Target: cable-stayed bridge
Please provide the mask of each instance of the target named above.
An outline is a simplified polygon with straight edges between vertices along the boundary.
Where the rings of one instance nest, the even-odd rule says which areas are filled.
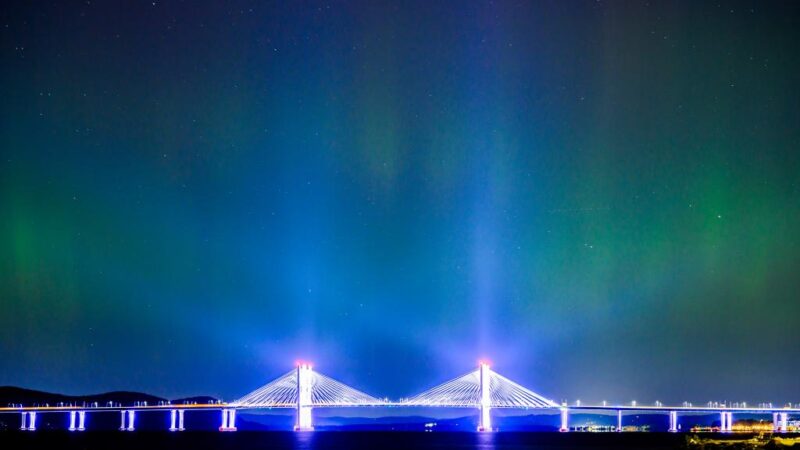
[[[790,406],[780,407],[764,404],[754,407],[743,404],[712,404],[705,406],[696,406],[686,403],[681,406],[650,405],[571,405],[557,403],[495,372],[486,364],[481,363],[476,370],[433,387],[419,394],[397,401],[372,396],[313,370],[310,364],[300,364],[295,369],[230,403],[179,405],[148,405],[144,404],[99,406],[34,406],[16,405],[0,408],[0,413],[20,413],[20,430],[36,431],[37,414],[65,413],[67,429],[81,432],[87,428],[86,417],[89,412],[115,411],[120,413],[120,430],[135,431],[136,413],[161,411],[169,414],[170,431],[183,431],[185,411],[200,410],[221,410],[221,431],[236,431],[236,411],[287,408],[296,410],[295,431],[313,431],[313,408],[373,407],[422,407],[471,408],[479,411],[479,431],[493,431],[491,410],[500,408],[549,410],[558,411],[561,420],[560,431],[568,432],[570,411],[594,411],[617,412],[617,431],[622,431],[623,412],[662,413],[669,415],[669,432],[679,432],[678,413],[720,413],[721,432],[732,432],[733,413],[772,414],[774,432],[788,432],[789,414],[800,414],[800,408]]]

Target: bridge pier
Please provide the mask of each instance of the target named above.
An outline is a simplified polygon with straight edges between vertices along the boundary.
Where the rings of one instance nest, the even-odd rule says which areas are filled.
[[[169,431],[184,431],[184,409],[171,409],[170,412],[170,426]],[[229,416],[229,423],[230,421],[230,414]],[[235,416],[234,419],[235,422]]]
[[[783,433],[788,432],[788,413],[782,412],[784,413],[775,413],[777,416],[777,431]]]
[[[561,424],[559,431],[562,432],[569,432],[569,423],[568,425],[569,413],[568,408],[564,407],[563,406],[560,410]]]
[[[616,432],[622,432],[622,410],[618,410],[617,413],[617,423]]]
[[[670,424],[669,428],[669,432],[677,432],[678,430],[677,411],[670,411],[669,416]]]
[[[720,432],[732,432],[732,412],[721,412],[720,414],[721,420]]]
[[[480,404],[480,410],[479,425],[477,431],[482,432],[492,432],[491,417],[490,411],[491,409],[490,381],[490,369],[487,363],[481,363],[479,370],[480,392],[481,399]]]
[[[135,410],[120,410],[121,418],[120,431],[135,431]]]
[[[296,423],[294,429],[296,431],[313,431],[312,412],[312,383],[313,377],[311,365],[306,364],[300,364],[297,368],[297,412]]]
[[[32,412],[21,412],[21,423],[20,430],[25,431],[36,431],[36,412],[30,411]]]
[[[71,431],[75,431],[76,429],[76,420],[77,412],[73,410],[69,412],[69,426],[68,430]]]
[[[78,411],[78,431],[84,431],[85,429],[85,425],[86,411]]]
[[[219,431],[225,432],[229,432],[238,431],[235,425],[236,409],[222,409],[222,424],[219,429]]]

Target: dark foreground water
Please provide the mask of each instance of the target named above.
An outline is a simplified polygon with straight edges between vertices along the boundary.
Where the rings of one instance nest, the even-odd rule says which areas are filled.
[[[88,431],[81,433],[61,431],[42,431],[32,432],[6,431],[0,433],[0,449],[29,449],[44,448],[60,450],[75,449],[126,449],[147,450],[184,448],[196,450],[209,449],[313,449],[317,450],[332,449],[354,450],[407,449],[465,450],[472,449],[492,450],[544,449],[663,449],[686,448],[686,434],[653,433],[527,433],[507,432],[487,434],[469,433],[377,432],[325,432],[303,433],[281,432],[241,432],[229,433],[188,431],[180,433],[137,431],[131,433],[121,432]]]

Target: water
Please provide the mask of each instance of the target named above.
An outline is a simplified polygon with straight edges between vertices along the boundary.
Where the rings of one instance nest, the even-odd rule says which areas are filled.
[[[126,449],[147,450],[189,448],[193,450],[214,449],[229,449],[346,450],[405,450],[410,449],[429,450],[463,450],[576,449],[580,448],[601,449],[663,449],[686,448],[686,435],[662,433],[524,433],[513,432],[487,433],[361,432],[325,432],[303,433],[281,432],[241,432],[231,433],[187,431],[180,433],[137,431],[133,432],[88,431],[81,433],[71,433],[63,431],[41,431],[33,432],[5,431],[0,433],[0,448],[9,449],[51,448],[60,450],[73,449]]]

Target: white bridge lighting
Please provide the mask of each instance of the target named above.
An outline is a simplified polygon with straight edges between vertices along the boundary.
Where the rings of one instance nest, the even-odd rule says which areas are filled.
[[[295,431],[313,431],[312,408],[317,407],[380,406],[389,404],[384,400],[378,399],[348,386],[324,375],[314,372],[310,364],[300,364],[297,368],[232,403],[234,407],[242,409],[267,408],[295,408],[297,412]]]
[[[557,410],[560,417],[559,431],[568,433],[570,412],[604,411],[617,413],[616,431],[623,431],[623,413],[668,414],[670,432],[680,431],[679,413],[720,413],[720,432],[733,432],[733,414],[772,414],[774,432],[787,432],[789,428],[789,414],[800,414],[800,407],[787,406],[776,408],[770,403],[762,403],[755,407],[748,407],[746,402],[736,403],[710,402],[706,405],[694,407],[691,402],[683,402],[681,406],[668,406],[659,401],[652,405],[639,405],[635,400],[626,405],[620,404],[610,405],[605,399],[601,405],[587,404],[578,400],[571,407],[566,400],[559,404],[493,371],[487,363],[482,362],[477,369],[429,389],[417,395],[394,402],[369,395],[315,371],[310,364],[302,363],[291,371],[233,402],[216,401],[206,404],[186,404],[179,406],[163,402],[157,405],[149,405],[145,402],[135,402],[133,406],[116,403],[100,406],[96,403],[80,406],[75,405],[41,406],[26,407],[18,404],[0,407],[0,413],[20,414],[20,430],[36,431],[37,415],[45,413],[66,413],[65,427],[72,431],[81,431],[85,429],[87,411],[115,411],[120,413],[120,430],[134,432],[137,412],[160,411],[167,414],[167,422],[171,431],[184,431],[184,412],[191,410],[219,411],[221,415],[220,431],[235,432],[237,412],[245,410],[288,408],[295,410],[296,416],[294,430],[299,431],[313,431],[313,409],[320,407],[425,407],[470,408],[478,411],[478,432],[496,431],[492,423],[491,410],[496,408]]]

